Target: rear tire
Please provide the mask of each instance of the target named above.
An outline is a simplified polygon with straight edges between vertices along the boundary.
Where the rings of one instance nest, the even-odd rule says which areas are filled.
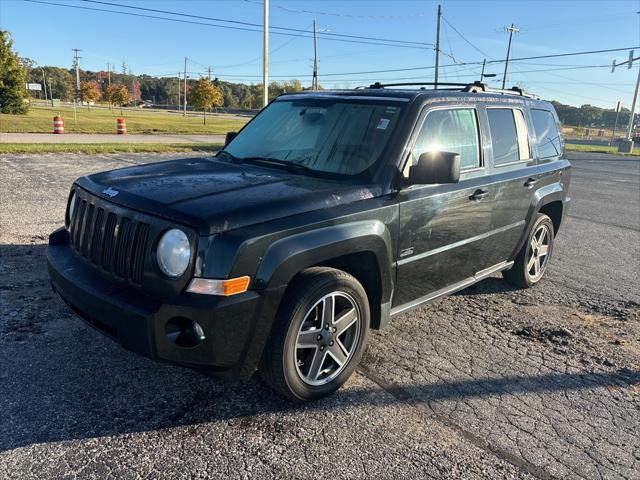
[[[554,235],[554,228],[552,220],[546,215],[542,213],[538,213],[532,229],[525,243],[515,258],[514,264],[511,269],[503,272],[503,276],[506,281],[520,288],[529,288],[538,283],[545,275],[553,251]]]
[[[361,284],[351,275],[343,271],[322,267],[314,267],[305,270],[296,276],[289,288],[278,313],[259,368],[262,377],[274,390],[295,401],[310,401],[326,396],[339,389],[357,367],[365,351],[370,321],[370,313],[367,295]]]

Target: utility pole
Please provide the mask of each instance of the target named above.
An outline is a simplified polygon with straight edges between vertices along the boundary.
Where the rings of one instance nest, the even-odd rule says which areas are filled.
[[[209,66],[208,69],[208,80],[211,81],[211,66]]]
[[[505,65],[503,77],[502,82],[502,89],[505,89],[505,87],[507,76],[507,72],[510,54],[510,50],[511,46],[513,33],[519,32],[519,29],[512,23],[510,27],[505,27],[505,31],[509,32],[508,46]]]
[[[178,72],[177,77],[178,94],[177,101],[178,110],[179,110],[181,103],[181,81],[180,72]]]
[[[618,151],[624,153],[632,153],[634,146],[634,142],[631,136],[632,134],[635,111],[640,91],[640,68],[639,71],[634,92],[626,134],[626,138],[619,143]],[[615,72],[615,68],[627,64],[627,69],[631,69],[634,61],[640,60],[640,56],[635,58],[634,57],[634,52],[632,49],[629,53],[629,57],[628,61],[617,64],[614,59],[613,63],[611,73]]]
[[[74,53],[74,63],[76,74],[76,98],[77,100],[79,94],[80,88],[80,83],[79,64],[79,59],[82,57],[78,57],[78,52],[81,50],[77,49],[71,49]]]
[[[611,139],[608,146],[612,146],[615,138],[615,134],[617,127],[619,115],[622,106],[620,101],[617,101],[615,109],[616,114],[615,118],[614,127],[612,133]]]
[[[183,117],[186,117],[187,101],[187,57],[185,57],[184,64],[184,104]]]
[[[137,77],[133,76],[130,67],[129,69],[129,75],[132,75],[132,78],[131,80],[132,84],[132,94],[133,104],[134,108],[136,106],[135,89],[135,82],[136,78]]]
[[[41,69],[43,78],[44,87],[45,101],[47,101],[48,100],[47,95],[47,86],[45,72],[43,67],[41,65]]]
[[[74,123],[77,123],[77,110],[76,112],[80,88],[79,62],[80,57],[78,57],[78,53],[81,49],[72,49],[74,52],[74,62],[76,73],[76,94],[74,100]]]
[[[482,69],[480,78],[480,82],[483,82],[485,77],[486,78],[490,77],[494,77],[497,75],[495,74],[489,73],[485,73],[485,71],[486,59],[483,59]]]
[[[627,133],[626,138],[631,140],[631,136],[633,127],[633,123],[636,106],[640,89],[640,70],[639,68],[638,76],[637,80],[634,94],[631,108],[629,121],[627,129]],[[632,146],[633,149],[633,143]]]
[[[436,40],[435,51],[435,72],[434,85],[434,89],[438,88],[439,64],[440,40],[440,26],[442,13],[441,9],[441,5],[438,5],[437,16]]]
[[[108,85],[110,86],[111,85],[110,68],[110,62],[107,62],[108,81]]]
[[[318,76],[317,53],[317,49],[316,26],[316,22],[314,18],[313,23],[313,36],[314,58],[313,66],[312,87],[313,91],[318,89],[318,80],[317,76]]]
[[[263,9],[264,7],[263,16],[263,106],[267,106],[268,102],[268,36],[269,14],[269,0],[263,0]]]

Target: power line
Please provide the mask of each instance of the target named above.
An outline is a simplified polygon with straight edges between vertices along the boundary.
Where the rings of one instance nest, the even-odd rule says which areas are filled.
[[[300,14],[319,15],[357,19],[366,20],[401,20],[412,19],[416,17],[423,17],[427,15],[423,13],[408,14],[403,16],[391,15],[385,15],[381,16],[375,15],[358,15],[339,13],[296,9],[279,5],[274,5],[274,7],[290,13]],[[243,0],[247,3],[262,4],[262,1]]]
[[[412,67],[352,72],[339,72],[324,73],[323,76],[337,76],[384,73],[391,73],[408,71],[429,70],[434,69],[434,66],[421,66],[419,67]],[[521,62],[525,60],[559,57],[572,56],[628,50],[639,47],[628,47],[624,48],[619,48],[595,51],[573,52],[569,53],[529,57],[513,58],[509,59],[509,63],[516,62]],[[526,70],[525,72],[543,72],[591,68],[600,68],[605,67],[610,68],[611,64],[600,64],[598,65],[577,65],[559,68]],[[439,68],[445,68],[476,65],[475,66],[482,65],[483,61],[475,61],[473,62],[463,62],[455,64],[450,64],[440,65]],[[311,75],[305,74],[300,75],[280,75],[281,78],[306,77]],[[494,63],[502,63],[507,60],[491,60],[486,62],[487,64]],[[258,77],[260,75],[237,75],[235,76]]]
[[[23,0],[23,1],[32,3],[85,10],[112,13],[141,18],[145,18],[156,19],[174,22],[228,29],[262,33],[262,30],[234,26],[209,23],[151,15],[98,8],[64,4],[39,0]],[[366,44],[381,46],[420,49],[430,49],[426,46],[412,45],[405,44],[377,42],[342,38],[322,37],[325,40],[349,43]],[[296,34],[276,31],[271,34],[287,36],[296,36]],[[304,35],[305,38],[313,38],[309,35]]]
[[[560,54],[554,54],[537,56],[523,57],[510,59],[509,61],[520,61],[536,59],[555,58],[561,57],[593,54],[613,52],[627,50],[635,49],[640,47],[634,46],[636,47],[630,47],[610,49],[588,51],[572,52]],[[502,63],[507,60],[491,60],[486,63]]]
[[[69,5],[39,0],[23,0],[26,2],[80,9],[105,12],[145,18],[159,19],[176,22],[240,30],[262,33],[262,30],[258,30],[239,27],[233,27],[226,25],[219,25],[208,23],[176,19],[171,18],[125,12],[74,5]],[[511,62],[538,59],[556,58],[561,57],[593,54],[614,52],[639,48],[637,46],[631,47],[585,51],[546,55],[515,58],[508,60]],[[353,40],[345,40],[333,38],[324,38],[327,40],[342,41],[350,43],[363,43],[375,45],[390,46],[403,46],[401,45],[387,44],[370,42]],[[451,65],[443,65],[440,67],[464,65],[480,65],[483,63],[479,61],[477,62],[463,62]],[[415,67],[406,69],[396,69],[392,71],[427,69],[432,67]],[[491,60],[486,62],[486,64],[507,62],[506,60]],[[273,32],[271,33],[289,36],[298,36],[296,35],[279,32]],[[428,47],[410,46],[404,46],[407,48],[418,48],[425,49]],[[312,38],[312,36],[299,35],[308,38]],[[376,71],[361,73],[378,73]],[[432,45],[426,43],[423,45]]]
[[[435,68],[434,66],[428,66],[424,67],[418,67],[399,69],[391,69],[370,71],[350,72],[334,72],[323,74],[324,77],[340,77],[350,75],[362,75],[382,73],[393,73],[423,70],[431,70]],[[557,68],[522,70],[518,70],[517,73],[529,73],[552,72],[570,70],[588,69],[597,68],[610,68],[609,64],[602,64],[600,65],[588,65]],[[466,63],[442,65],[439,68],[468,67],[462,70],[469,70],[478,66],[481,62],[470,62]],[[223,77],[244,78],[248,79],[255,78],[261,78],[261,75],[223,73],[216,76]],[[311,78],[312,74],[306,73],[302,74],[276,75],[270,75],[271,77],[284,79],[299,78]],[[204,72],[187,72],[191,74],[204,75]],[[408,79],[424,78],[422,75],[417,77],[404,77]],[[456,72],[447,72],[451,75]],[[360,82],[366,79],[359,79]],[[162,75],[153,75],[156,76],[164,76]]]
[[[335,77],[342,77],[346,75],[357,75],[366,74],[372,72],[353,72],[337,73],[333,73],[323,74],[323,76],[331,76],[333,81],[344,81],[348,80],[357,81],[366,81],[368,78],[352,78],[348,79],[340,78],[332,78]],[[226,73],[216,75],[221,78],[231,78],[248,80],[255,79],[259,79],[261,75],[251,75]],[[270,77],[281,79],[308,78],[312,78],[312,74],[304,73],[306,74],[274,75]],[[448,65],[448,67],[467,67],[462,69],[448,72],[447,75],[454,75],[458,72],[463,71],[468,71],[477,67],[474,63],[473,65]],[[582,67],[575,67],[560,69],[563,70],[591,69],[594,68],[610,68],[609,65],[589,65]],[[516,73],[554,72],[558,69],[518,70]],[[426,79],[424,73],[423,75],[408,77],[394,77],[391,79]],[[207,72],[187,72],[196,75],[203,75]],[[470,77],[478,77],[477,73],[467,75]],[[395,70],[388,70],[383,73],[395,73]],[[376,77],[376,80],[390,80],[388,79]],[[435,67],[425,67],[432,70]]]
[[[152,12],[205,20],[221,22],[254,27],[258,27],[263,28],[260,24],[236,20],[226,19],[189,14],[179,12],[155,9],[143,7],[122,4],[97,0],[81,0],[88,3],[92,3],[131,9],[135,10]],[[428,43],[384,38],[372,37],[327,32],[322,35],[338,37],[388,42],[403,43],[424,46],[428,46],[433,45]],[[270,29],[301,33],[310,33],[305,30],[287,27],[281,27],[270,25]]]
[[[445,23],[468,44],[474,49],[484,56],[486,58],[492,59],[493,57],[489,55],[484,52],[471,42],[461,33],[448,21],[446,17],[442,16],[444,17],[442,17]]]

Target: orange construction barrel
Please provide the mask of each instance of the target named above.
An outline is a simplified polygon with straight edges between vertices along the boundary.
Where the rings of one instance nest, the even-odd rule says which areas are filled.
[[[126,122],[124,118],[117,118],[117,134],[121,135],[126,134]]]
[[[62,117],[58,113],[53,119],[53,133],[56,134],[63,134],[64,132],[64,123]]]

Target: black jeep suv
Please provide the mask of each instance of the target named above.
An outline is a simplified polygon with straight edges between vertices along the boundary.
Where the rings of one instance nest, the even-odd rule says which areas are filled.
[[[287,94],[280,96],[248,123],[215,157],[177,160],[104,172],[77,179],[69,195],[65,226],[49,236],[48,265],[53,288],[80,317],[130,350],[158,360],[204,369],[226,377],[250,377],[257,369],[272,387],[294,400],[312,400],[337,390],[356,368],[363,354],[370,329],[383,329],[394,317],[499,272],[518,287],[531,287],[544,276],[569,198],[570,163],[563,158],[563,144],[554,107],[520,90],[492,90],[478,83],[469,85],[450,84],[444,89],[391,88],[377,83],[365,89]]]

